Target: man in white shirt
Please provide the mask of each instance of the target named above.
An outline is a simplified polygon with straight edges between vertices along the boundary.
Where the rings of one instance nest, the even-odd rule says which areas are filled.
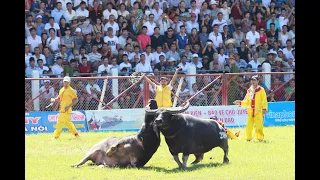
[[[48,35],[49,37],[50,35],[49,29],[54,28],[56,37],[59,33],[59,37],[61,37],[61,33],[59,24],[54,22],[54,18],[52,17],[50,17],[49,20],[49,22],[45,24],[45,28],[44,29],[45,31]]]
[[[99,65],[97,64],[100,64],[102,55],[99,52],[98,54],[98,50],[97,52],[98,48],[96,44],[95,44],[93,45],[92,46],[92,52],[88,54],[88,55],[90,59],[90,65],[94,68],[95,68]]]
[[[43,73],[44,70],[48,71],[50,69],[48,67],[43,65],[43,60],[42,59],[38,59],[37,62],[38,65],[37,70],[39,71],[40,75],[41,78]]]
[[[191,13],[191,18],[190,20],[186,22],[186,33],[191,34],[191,30],[194,28],[196,28],[198,33],[199,31],[199,23],[196,22],[196,15],[195,13]]]
[[[146,63],[155,64],[155,58],[152,52],[150,51],[152,50],[151,45],[147,45],[146,48],[146,52],[141,53],[145,55]]]
[[[285,48],[286,47],[286,43],[289,38],[289,33],[287,31],[287,25],[283,25],[282,28],[282,32],[279,32],[278,38],[279,44],[281,48]]]
[[[125,49],[125,47],[127,43],[126,40],[127,42],[128,32],[128,28],[127,30],[126,28],[122,30],[121,36],[118,37],[119,43],[121,48]]]
[[[80,9],[79,7],[76,11],[76,16],[79,18],[77,19],[83,20],[87,17],[89,17],[89,12],[86,8],[86,3],[82,1],[80,4]]]
[[[198,61],[198,56],[199,58],[198,54],[193,54],[192,57],[193,57],[193,61],[189,64],[189,66],[193,66],[197,69],[195,70],[201,70],[202,66],[203,67],[202,63]]]
[[[55,30],[54,28],[50,28],[49,30],[50,36],[47,40],[47,46],[48,46],[50,51],[53,53],[57,53],[59,51],[60,39],[60,38],[56,36]]]
[[[184,55],[183,54],[181,61],[177,66],[177,67],[181,67],[182,69],[181,68],[182,72],[184,72],[186,74],[187,74],[190,63],[188,62],[187,61],[187,57]]]
[[[126,55],[125,53],[122,57],[123,61],[124,62],[120,63],[119,68],[121,71],[125,66],[127,68],[127,72],[130,72],[132,70],[132,66],[129,62],[127,53]]]
[[[247,32],[246,37],[246,42],[248,46],[250,46],[255,45],[260,43],[260,35],[256,30],[256,26],[253,22],[251,25],[251,31]]]
[[[109,62],[107,57],[104,57],[104,59],[102,59],[102,63],[98,68],[98,76],[101,76],[101,74],[103,71],[107,71],[109,75],[110,73],[111,75],[111,67],[112,66],[108,65],[108,61]]]
[[[37,47],[36,46],[35,50],[34,54],[35,53],[32,57],[34,57],[36,64],[35,62],[36,66],[37,67],[38,67],[38,63],[37,62],[40,58],[42,60],[45,65],[46,63],[46,59],[44,55],[40,53],[40,49],[41,48]]]
[[[29,60],[29,64],[28,62],[29,66],[25,69],[25,73],[28,78],[31,78],[32,74],[32,71],[37,70],[38,70],[36,66],[35,65],[35,61],[33,57],[32,56]]]
[[[104,37],[104,42],[108,44],[108,47],[109,49],[112,53],[112,55],[117,56],[118,54],[118,50],[120,47],[119,41],[117,37],[113,35],[114,33],[113,34],[113,29],[114,28],[110,27],[106,30],[108,31],[108,35]]]
[[[160,61],[159,57],[162,55],[163,55],[165,59],[163,60],[166,60],[165,56],[166,58],[166,54],[162,51],[162,46],[157,46],[157,48],[155,52],[153,54],[155,61],[155,63],[159,63]]]
[[[27,37],[27,42],[30,46],[31,50],[31,52],[34,52],[34,48],[37,47],[39,47],[39,43],[40,44],[42,43],[41,38],[40,36],[36,35],[36,29],[34,28],[30,28],[29,30],[31,35]]]
[[[284,64],[286,68],[286,72],[294,72],[295,68],[295,62],[293,62],[294,57],[291,55],[289,56],[287,56],[288,61],[284,63]],[[294,78],[294,74],[286,74],[284,75],[284,79],[287,83],[293,76]]]
[[[292,46],[292,42],[289,38],[286,42],[286,46],[287,44],[286,48],[283,49],[283,55],[284,53],[287,58],[293,56],[292,51],[293,50]]]
[[[141,72],[153,74],[152,72],[154,71],[152,69],[150,63],[147,63],[145,57],[146,59],[145,54],[141,54],[140,57],[140,63],[137,64],[135,70],[135,72]]]
[[[106,8],[103,12],[104,20],[107,21],[109,20],[109,17],[111,14],[115,16],[114,17],[116,20],[118,17],[117,11],[113,9],[112,8],[112,3],[108,2],[107,5],[107,10]]]
[[[208,39],[210,39],[213,43],[213,44],[216,49],[220,47],[222,47],[223,43],[222,37],[221,33],[218,32],[218,28],[219,28],[217,24],[213,25],[213,32],[210,33]]]
[[[259,54],[258,56],[258,52],[255,52],[253,55],[253,59],[250,61],[249,61],[248,65],[249,63],[252,67],[252,71],[254,72],[258,72],[258,66],[262,64],[258,61]]]
[[[52,71],[53,75],[59,76],[57,77],[60,78],[61,76],[61,74],[64,70],[62,66],[62,59],[61,57],[57,57],[56,62],[52,67],[52,69],[51,67]]]
[[[219,18],[215,19],[212,23],[212,27],[213,26],[216,24],[217,24],[219,29],[219,33],[222,33],[223,31],[223,26],[226,25],[227,25],[227,24],[226,20],[223,19],[223,15],[220,11],[217,16]]]
[[[113,36],[118,36],[119,34],[119,29],[120,31],[118,23],[115,22],[115,17],[112,13],[109,17],[109,22],[106,23],[104,29],[105,29],[105,33],[107,36],[107,31],[109,27],[112,27],[113,31]]]
[[[154,21],[154,16],[155,18],[154,14],[150,13],[152,14],[149,14],[149,20],[142,25],[147,27],[147,34],[148,36],[152,36],[154,33],[154,28],[156,27],[156,23]]]
[[[100,97],[101,91],[101,90],[99,86],[95,83],[95,80],[89,80],[89,82],[86,87],[86,91],[90,94],[96,98],[97,98],[99,94]]]
[[[289,21],[289,19],[291,16],[294,9],[294,6],[291,11],[288,15],[287,17],[286,13],[286,9],[284,8],[281,9],[281,14],[278,19],[280,28],[280,31],[282,31],[282,26],[285,25],[287,26]]]
[[[32,57],[32,54],[30,52],[30,45],[29,44],[25,44],[25,64],[28,66],[30,66],[29,61],[30,57]]]
[[[74,16],[75,17],[76,16],[76,12],[73,10],[73,6],[72,3],[69,2],[68,1],[67,6],[66,14],[69,20],[68,24],[69,23],[71,23],[71,22]]]
[[[191,1],[191,8],[189,9],[189,13],[192,13],[196,14],[196,22],[198,22],[198,14],[200,14],[200,8],[199,10],[196,6],[196,1]]]
[[[134,48],[134,52],[131,52],[128,57],[129,59],[129,61],[134,62],[134,57],[136,54],[139,58],[141,54],[140,52],[140,48],[137,44]]]
[[[159,8],[160,6],[159,7],[159,2],[154,2],[153,7],[154,5],[154,9],[151,9],[151,13],[154,14],[154,22],[157,22],[160,16],[162,15],[163,11],[163,10]]]

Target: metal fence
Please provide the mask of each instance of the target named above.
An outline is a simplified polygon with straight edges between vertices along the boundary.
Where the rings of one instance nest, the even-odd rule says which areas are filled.
[[[177,79],[173,86],[172,93],[172,103],[176,97],[177,107],[189,98],[191,106],[207,106],[232,105],[233,101],[238,99],[242,99],[246,96],[246,91],[250,86],[250,77],[254,75],[259,74],[259,84],[265,88],[269,102],[282,101],[295,101],[295,87],[294,72],[260,73],[239,73],[209,74],[183,75],[179,74]],[[104,109],[119,109],[142,108],[145,106],[147,101],[151,98],[155,98],[155,90],[143,80],[134,84],[129,80],[131,76],[119,76],[115,77],[109,76],[102,77],[76,77],[72,78],[71,85],[75,90],[79,100],[77,104],[72,108],[75,110],[97,110],[99,105]],[[59,109],[57,102],[53,106],[47,107],[50,103],[50,98],[57,97],[59,91],[62,87],[62,78],[25,78],[25,107],[26,111],[55,111]],[[172,78],[172,75],[158,75],[152,76],[147,76],[156,83],[159,84],[160,77],[164,76]],[[179,83],[181,77],[184,77],[178,97],[176,95]]]

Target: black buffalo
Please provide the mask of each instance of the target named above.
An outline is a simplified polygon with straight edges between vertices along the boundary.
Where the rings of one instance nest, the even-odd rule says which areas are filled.
[[[155,115],[155,124],[159,127],[161,132],[164,136],[170,152],[181,169],[185,169],[189,154],[194,154],[196,158],[192,164],[196,164],[202,160],[205,153],[211,150],[216,147],[220,147],[224,150],[224,154],[223,163],[229,163],[228,154],[228,142],[227,135],[223,127],[216,122],[209,119],[198,118],[187,114],[180,114],[187,110],[189,106],[189,102],[185,102],[187,103],[183,107],[152,110],[146,109],[146,114]],[[178,153],[183,153],[182,159],[183,163],[181,163],[178,157]]]
[[[119,138],[115,137],[110,137],[101,141],[93,146],[86,155],[79,163],[72,165],[74,167],[78,167],[83,164],[89,160],[93,161],[96,165],[107,166],[120,166],[142,167],[150,160],[153,155],[157,150],[160,144],[160,136],[159,138],[160,131],[158,127],[153,123],[154,119],[154,115],[145,114],[144,122],[141,128],[137,134],[123,137]],[[146,107],[147,111],[149,108],[153,110],[158,108],[155,100],[151,99]]]

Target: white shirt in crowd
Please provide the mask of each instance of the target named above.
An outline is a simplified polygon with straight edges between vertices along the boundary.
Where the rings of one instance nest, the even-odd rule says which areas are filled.
[[[258,32],[256,31],[253,33],[252,31],[248,31],[250,32],[247,32],[246,36],[246,40],[250,41],[249,42],[249,45],[255,45],[256,44],[256,40],[261,38],[260,37],[260,36]]]
[[[73,10],[72,9],[70,14],[68,10],[66,10],[66,14],[70,24],[72,19],[75,15],[76,17],[76,12]]]
[[[75,7],[79,5],[81,5],[79,4],[83,1],[87,3],[87,0],[74,0],[73,8],[74,7]]]
[[[108,9],[104,10],[103,13],[104,19],[109,19],[109,17],[111,14],[114,15],[115,19],[118,19],[118,15],[116,10],[115,9],[111,9],[111,11],[110,13]]]
[[[46,59],[44,55],[42,54],[40,54],[40,58],[38,58],[43,60],[43,64],[46,64]],[[37,61],[38,59],[35,55],[31,56],[34,57],[35,61],[35,66],[39,67],[38,66]]]
[[[116,36],[116,32],[120,30],[119,27],[118,23],[114,22],[112,26],[110,22],[107,23],[106,23],[104,28],[105,32],[107,32],[109,27],[112,27],[113,31],[113,35]]]
[[[218,60],[221,64],[225,65],[226,63],[226,59],[228,56],[224,54],[223,55],[219,54],[218,57],[219,57]]]
[[[190,63],[188,62],[185,63],[187,64],[183,64],[182,62],[180,63],[176,66],[181,67],[183,68],[181,69],[183,73],[184,71],[185,75],[188,71],[188,67],[189,69]]]
[[[190,63],[189,66],[193,66],[199,69],[201,69],[203,67],[202,63],[198,61],[197,65],[193,62]]]
[[[291,50],[288,50],[288,48],[284,48],[283,51],[283,55],[284,53],[287,58],[293,56],[292,51],[293,50],[295,49],[291,48]]]
[[[42,93],[44,90],[45,92],[40,96],[40,99],[51,100],[49,99],[54,98],[54,88],[51,88],[47,90],[49,91],[45,91],[47,89],[44,85],[39,89],[39,93]]]
[[[52,41],[51,39],[53,38],[49,37],[47,40],[47,45],[52,48],[53,51],[58,51],[60,43],[60,38],[59,37],[55,37]]]
[[[46,66],[41,67],[43,68],[37,67],[37,69],[39,72],[40,74],[40,78],[42,75],[44,70],[48,71],[50,69]]]
[[[200,9],[197,8],[194,10],[193,11],[191,7],[189,10],[189,13],[193,13],[196,14],[196,20],[194,21],[198,22],[198,14],[200,14]]]
[[[141,62],[137,64],[135,68],[135,71],[138,72],[153,72],[152,68],[151,67],[150,63],[145,62],[143,65]]]
[[[128,62],[127,64],[123,62],[122,63],[121,62],[119,66],[120,72],[124,66],[125,67],[127,68],[127,72],[129,72],[132,68],[132,67],[131,63]]]
[[[280,29],[282,32],[282,26],[284,25],[288,25],[289,19],[282,16],[279,16],[278,20],[279,22]]]
[[[25,53],[25,62],[28,68],[30,65],[29,60],[31,56],[32,58],[32,54],[30,53],[29,52],[27,56]]]
[[[54,64],[51,69],[52,69],[52,71],[53,75],[57,75],[60,79],[61,75],[61,73],[65,70],[62,68],[63,67],[57,64]]]
[[[95,83],[92,87],[89,82],[86,86],[86,91],[90,94],[97,98],[97,94],[91,91],[91,88],[93,88],[100,92],[101,92],[101,91],[100,87],[96,84]]]
[[[198,24],[195,20],[194,24],[191,20],[189,21],[187,21],[186,24],[186,32],[189,34],[191,34],[191,30],[194,28],[198,29],[197,30],[198,33],[199,31],[199,22]]]
[[[162,55],[164,56],[164,60],[166,61],[166,54],[163,52],[162,51],[159,55],[156,50],[153,54],[155,61],[155,63],[159,63],[160,61],[159,57]]]
[[[180,26],[184,24],[180,21],[176,24],[175,23],[171,24],[171,26],[173,29],[174,31],[176,26],[177,26],[176,33],[180,33]]]
[[[104,42],[108,44],[109,47],[111,47],[112,51],[117,51],[116,45],[120,43],[119,42],[118,37],[114,36],[111,38],[109,36],[105,36],[104,38]]]
[[[150,21],[148,21],[146,22],[142,25],[147,27],[147,34],[148,36],[152,36],[154,32],[154,28],[156,27],[156,23],[154,22],[150,23]]]
[[[101,76],[101,74],[103,71],[107,71],[109,75],[110,72],[111,74],[111,67],[113,67],[109,65],[107,66],[108,67],[104,66],[104,64],[101,64],[98,68],[98,76]]]
[[[153,53],[150,53],[148,56],[146,52],[141,53],[145,55],[146,63],[152,63],[150,62],[155,61],[155,57],[154,57]]]
[[[54,23],[52,27],[50,24],[51,23],[46,23],[45,26],[45,28],[43,29],[47,30],[47,33],[50,38],[50,34],[49,30],[50,28],[54,28],[55,30],[55,35],[58,36],[58,30],[60,30],[60,27],[58,23]]]
[[[79,8],[76,10],[76,15],[77,17],[81,16],[85,17],[89,17],[89,11],[87,9],[81,10],[83,9]]]
[[[34,39],[31,35],[27,37],[27,44],[30,44],[30,48],[32,52],[34,52],[34,48],[37,47],[39,47],[39,43],[40,44],[42,43],[41,38],[40,36],[36,35],[36,36]]]
[[[159,18],[163,13],[163,10],[159,8],[158,13],[156,9],[151,9],[151,13],[154,14],[154,22],[157,22]]]
[[[221,33],[218,33],[217,37],[214,32],[211,32],[209,35],[208,39],[212,40],[214,47],[217,48],[219,47],[220,43],[224,43],[223,42]]]
[[[253,58],[250,62],[249,60],[249,63],[252,67],[252,71],[255,72],[259,71],[258,70],[258,66],[262,64],[257,60],[258,61],[254,61]]]
[[[223,26],[226,25],[227,25],[227,24],[226,20],[222,19],[220,22],[218,19],[216,19],[212,22],[212,26],[214,26],[216,24],[220,25],[219,26],[219,33],[222,33],[223,31]]]

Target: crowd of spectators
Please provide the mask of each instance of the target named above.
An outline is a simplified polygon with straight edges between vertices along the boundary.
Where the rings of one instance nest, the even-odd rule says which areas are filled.
[[[67,75],[73,77],[111,75],[112,69],[116,69],[120,75],[129,75],[133,72],[143,72],[155,75],[162,74],[173,74],[177,67],[182,67],[182,73],[187,73],[189,67],[193,66],[199,74],[250,72],[262,71],[262,63],[270,63],[272,72],[293,72],[295,68],[295,0],[161,0],[26,0],[25,47],[25,77],[32,77],[32,70],[38,70],[41,77],[62,77]],[[289,82],[280,92],[273,93],[269,101],[294,100],[294,83]],[[207,83],[211,82],[213,78],[199,78],[196,83],[191,85],[190,93],[185,88],[190,87],[186,81],[181,92],[182,97],[189,97]],[[281,84],[289,81],[294,75],[271,75],[272,86],[266,90],[270,93]],[[103,83],[94,82],[80,85],[86,91],[96,97],[101,91]],[[214,100],[213,92],[204,92],[199,94],[200,100],[194,103],[208,105],[211,101],[218,105],[219,98]],[[238,76],[237,80],[239,84],[248,85],[249,76]],[[118,100],[126,107],[125,101],[134,95],[129,93]],[[119,92],[130,86],[130,83],[119,83]],[[91,96],[83,96],[80,101],[91,101]],[[48,81],[43,81],[41,85],[46,86]],[[237,93],[240,97],[244,92],[238,91]]]

